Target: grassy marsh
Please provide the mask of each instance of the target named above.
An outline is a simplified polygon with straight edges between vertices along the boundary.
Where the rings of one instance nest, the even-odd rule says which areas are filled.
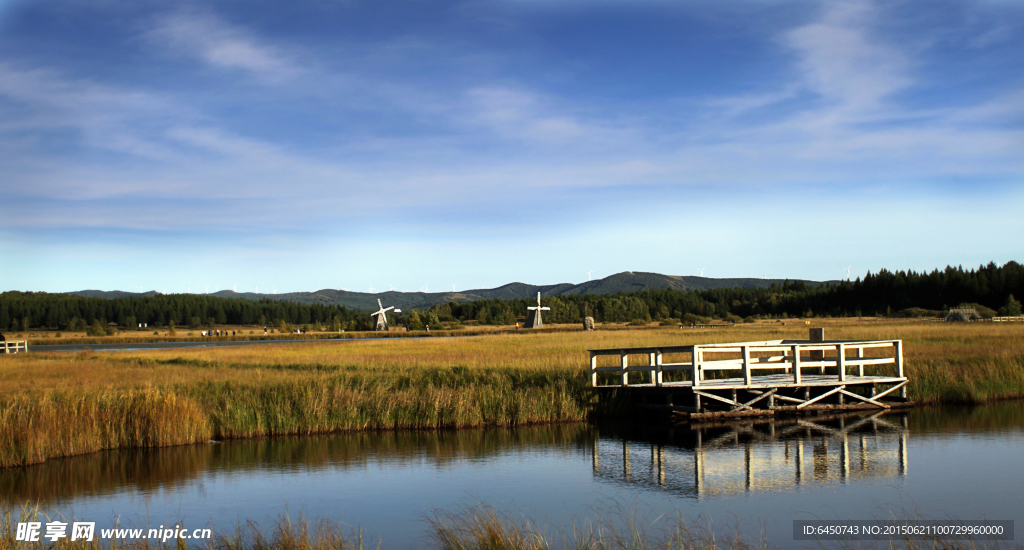
[[[674,328],[585,332],[499,333],[468,338],[289,343],[244,347],[156,350],[109,353],[37,353],[0,356],[0,466],[14,466],[117,447],[150,447],[202,442],[213,439],[355,430],[452,428],[580,421],[609,412],[588,387],[586,349],[807,337],[804,324],[763,323],[708,330]],[[904,339],[911,399],[924,402],[980,402],[1024,396],[1024,326],[1013,324],[964,324],[835,320],[825,325],[829,339]]]

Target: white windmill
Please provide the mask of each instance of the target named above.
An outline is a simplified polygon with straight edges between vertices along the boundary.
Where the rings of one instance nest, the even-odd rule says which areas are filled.
[[[590,269],[588,269],[588,282],[591,281],[592,281],[592,275],[593,271]]]
[[[380,299],[378,299],[379,310],[370,315],[376,317],[375,330],[378,331],[387,331],[389,330],[387,321],[386,312],[393,309],[395,313],[400,313],[401,309],[395,309],[394,306],[389,306],[388,308],[384,308],[381,303]]]
[[[707,268],[703,267],[699,269],[701,278],[702,277],[704,277],[704,270]]]
[[[846,279],[849,280],[851,275],[850,271],[852,267],[852,265],[844,268],[842,268],[846,270]]]
[[[543,326],[541,311],[550,310],[550,307],[541,307],[541,293],[537,292],[537,307],[528,307],[527,309],[531,311],[526,321],[526,328],[542,328]]]
[[[453,283],[452,285],[453,289],[453,292],[456,292],[456,287],[457,283]]]
[[[371,284],[370,288],[369,289],[369,293],[375,293],[376,291]]]
[[[420,292],[426,293],[429,292],[427,283],[420,288]]]

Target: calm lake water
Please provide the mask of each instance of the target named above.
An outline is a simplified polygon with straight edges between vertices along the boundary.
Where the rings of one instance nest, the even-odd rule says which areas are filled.
[[[881,415],[817,416],[698,426],[610,426],[562,425],[514,429],[352,434],[262,439],[141,451],[113,451],[0,471],[0,497],[8,508],[38,502],[41,509],[104,525],[170,525],[180,520],[189,528],[211,525],[224,532],[249,519],[269,525],[283,514],[332,519],[361,530],[384,548],[417,548],[426,545],[426,516],[484,502],[516,517],[528,517],[552,533],[603,516],[630,515],[655,528],[671,514],[712,524],[723,531],[738,526],[744,533],[766,536],[774,548],[817,547],[815,542],[792,541],[793,519],[878,519],[907,514],[927,519],[1012,520],[1024,527],[1024,401],[977,407],[947,407]]]

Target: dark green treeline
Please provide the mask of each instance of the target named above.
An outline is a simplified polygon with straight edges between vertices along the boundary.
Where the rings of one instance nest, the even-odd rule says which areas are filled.
[[[588,314],[600,322],[625,322],[637,320],[749,317],[862,316],[907,314],[910,308],[940,311],[962,304],[977,304],[1008,315],[1020,314],[1020,303],[1010,298],[1024,296],[1024,266],[1012,260],[1000,267],[992,262],[973,271],[954,266],[928,273],[882,270],[876,274],[868,273],[863,279],[813,286],[800,282],[790,282],[761,289],[735,288],[693,291],[660,290],[602,295],[561,295],[544,299],[544,305],[552,309],[543,315],[545,320],[556,323],[580,322]],[[517,316],[525,315],[533,299],[487,300],[439,305],[417,313],[422,321],[476,320],[486,324],[508,324]]]
[[[600,322],[624,322],[639,320],[751,317],[853,316],[896,315],[913,308],[940,311],[965,303],[978,304],[1007,315],[1020,315],[1020,303],[1012,297],[1024,297],[1024,266],[1012,260],[1001,266],[991,263],[972,271],[953,266],[927,273],[883,270],[853,281],[811,286],[796,281],[761,289],[736,288],[695,291],[660,290],[602,295],[563,295],[544,298],[544,305],[552,309],[543,316],[548,322],[563,323],[579,322],[588,314]],[[114,299],[89,298],[62,294],[9,292],[0,294],[0,329],[68,328],[73,321],[91,323],[96,320],[127,325],[138,322],[160,327],[172,321],[179,326],[194,324],[197,320],[204,324],[312,324],[319,323],[347,329],[369,329],[372,319],[364,312],[339,306],[301,304],[264,299],[257,301],[196,295],[175,295]],[[393,319],[416,330],[428,324],[439,327],[441,322],[476,321],[483,324],[508,325],[527,312],[527,307],[536,303],[529,299],[448,302]]]
[[[33,328],[79,329],[98,321],[103,324],[113,322],[123,327],[144,323],[152,327],[168,326],[172,323],[177,326],[207,326],[215,324],[249,325],[266,324],[278,325],[280,321],[292,324],[333,324],[336,317],[343,326],[358,324],[369,326],[368,316],[363,312],[336,305],[308,305],[264,299],[258,301],[186,294],[181,294],[111,299],[95,298],[40,292],[5,292],[0,295],[0,330],[26,330]]]

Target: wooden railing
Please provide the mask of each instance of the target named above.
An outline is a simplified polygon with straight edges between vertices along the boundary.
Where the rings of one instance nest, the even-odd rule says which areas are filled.
[[[904,378],[903,346],[901,340],[868,341],[831,341],[812,343],[806,340],[780,340],[774,341],[639,348],[604,349],[589,350],[592,386],[599,387],[598,374],[603,372],[620,374],[622,384],[607,384],[613,386],[629,386],[629,372],[648,373],[649,382],[657,386],[664,385],[664,372],[689,371],[693,388],[698,388],[706,381],[705,373],[716,371],[742,371],[743,385],[748,387],[755,382],[755,372],[764,370],[781,371],[792,375],[792,383],[801,384],[805,369],[815,368],[821,376],[827,368],[835,368],[837,382],[847,381],[851,368],[856,368],[856,376],[864,377],[865,366],[895,365],[897,378]],[[663,356],[671,354],[690,354],[690,362],[663,362]],[[599,356],[619,356],[619,364],[615,366],[598,366]],[[631,366],[628,358],[632,355],[648,355],[648,364]],[[864,352],[869,349],[883,350],[885,356],[869,357]],[[715,358],[722,355],[732,355],[727,358]]]
[[[28,350],[27,340],[19,340],[17,341],[0,341],[0,352],[5,353],[12,353],[27,352]]]

